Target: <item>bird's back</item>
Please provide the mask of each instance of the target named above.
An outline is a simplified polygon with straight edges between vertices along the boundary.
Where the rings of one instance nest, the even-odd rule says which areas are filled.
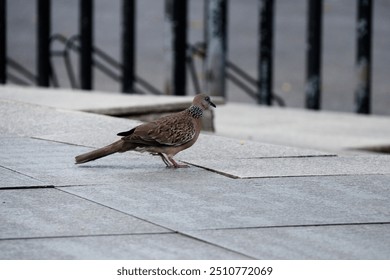
[[[131,134],[122,138],[124,140],[133,143],[144,145],[157,146],[155,145],[172,146],[181,146],[191,141],[199,133],[200,127],[200,121],[191,117],[186,110],[163,117],[151,122],[140,125],[133,129]]]

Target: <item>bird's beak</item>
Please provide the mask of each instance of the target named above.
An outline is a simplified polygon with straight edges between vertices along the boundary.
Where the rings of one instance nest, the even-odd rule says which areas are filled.
[[[216,108],[216,106],[213,102],[209,101],[209,103],[212,107]]]

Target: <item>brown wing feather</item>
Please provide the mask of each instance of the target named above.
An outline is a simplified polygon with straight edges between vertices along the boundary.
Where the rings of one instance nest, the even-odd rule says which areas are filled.
[[[196,133],[194,123],[193,125],[192,119],[183,112],[161,118],[153,122],[143,124],[135,128],[134,132],[130,135],[123,138],[126,141],[142,145],[153,146],[159,145],[174,146],[179,146],[184,144],[192,140]]]

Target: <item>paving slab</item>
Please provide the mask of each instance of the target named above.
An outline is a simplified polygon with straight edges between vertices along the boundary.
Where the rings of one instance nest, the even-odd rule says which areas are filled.
[[[145,178],[153,174],[152,178],[162,180],[166,177],[175,177],[180,180],[194,172],[199,173],[199,168],[193,167],[188,169],[176,170],[167,170],[159,157],[133,152],[115,155],[82,165],[74,165],[74,156],[92,149],[82,147],[38,139],[18,137],[0,138],[1,146],[9,152],[0,156],[0,165],[32,177],[47,184],[59,186],[72,185],[94,184],[135,182],[135,178]],[[242,145],[234,140],[230,141],[226,138],[212,140],[210,136],[204,136],[205,141],[201,140],[200,145],[192,152],[181,155],[178,159],[189,159],[188,162],[210,170],[209,165],[215,161],[219,162],[218,168],[223,168],[228,164],[239,164],[237,168],[228,172],[215,168],[216,173],[222,173],[232,177],[238,177],[239,172],[263,172],[263,177],[273,177],[275,170],[271,168],[257,170],[255,166],[249,166],[245,169],[240,164],[245,159],[239,159],[238,156],[257,157],[253,159],[266,163],[281,160],[280,158],[263,159],[272,156],[273,152],[284,159],[289,160],[288,156],[298,159],[308,156],[309,158],[316,157],[316,152],[284,147],[254,143],[254,153],[248,145]],[[225,153],[223,149],[219,149],[215,146],[219,142],[223,145],[231,145],[235,152]],[[290,168],[287,164],[284,169],[279,169],[275,172],[284,172]],[[286,172],[287,176],[300,174]],[[204,159],[205,155],[213,159]],[[295,167],[290,170],[298,172]],[[321,156],[321,160],[328,157]],[[307,172],[313,171],[310,168]],[[201,152],[203,147],[205,151]],[[242,148],[242,152],[238,149]]]
[[[270,158],[257,158],[226,160],[224,161],[218,158],[202,159],[190,159],[188,162],[194,165],[234,178],[256,178],[279,177],[308,176],[354,175],[365,174],[390,174],[390,157],[388,156],[358,155],[360,156],[336,156],[314,157],[292,157]]]
[[[197,180],[173,180],[146,182],[138,181],[132,184],[120,185],[107,185],[71,187],[61,188],[65,191],[130,214],[174,230],[184,231],[189,230],[250,227],[347,223],[384,222],[390,222],[390,176],[351,176],[307,177],[239,180],[217,177],[211,173],[205,173]]]
[[[351,149],[358,149],[368,147],[390,147],[390,116],[366,115],[324,111],[314,111],[298,109],[270,107],[247,104],[233,103],[228,103],[224,106],[219,106],[215,116],[215,127],[218,134],[243,140],[253,140],[268,143],[315,149],[334,152],[348,151]]]
[[[133,152],[129,152],[122,154],[117,154],[87,164],[79,165],[74,165],[74,156],[92,150],[88,148],[49,141],[36,139],[17,137],[0,138],[1,147],[8,151],[0,155],[0,165],[34,178],[48,185],[60,186],[73,185],[104,184],[137,184],[140,182],[158,182],[170,180],[183,181],[183,177],[187,180],[195,180],[199,177],[208,172],[195,166],[187,169],[167,169],[159,157]]]
[[[190,148],[178,154],[175,158],[196,165],[199,161],[203,162],[199,165],[203,167],[203,163],[212,159],[225,162],[220,166],[224,167],[224,164],[235,161],[237,159],[251,159],[272,158],[299,157],[335,156],[335,153],[323,152],[314,150],[277,145],[268,144],[251,141],[242,141],[225,137],[215,136],[202,133],[199,137],[198,141]],[[110,135],[105,131],[105,137],[100,138],[99,132],[95,131],[91,131],[90,135],[83,134],[81,135],[73,133],[46,135],[39,136],[39,138],[73,144],[100,147],[112,143],[120,138]],[[204,165],[207,169],[207,164]]]
[[[0,259],[36,259],[40,260],[45,259],[122,259],[131,260],[140,259],[144,260],[155,259],[241,259],[247,259],[248,257],[217,246],[178,234],[169,233],[171,234],[150,234],[128,235],[57,238],[27,239],[10,240],[6,241],[0,240]]]
[[[46,186],[46,184],[40,181],[20,173],[4,168],[0,166],[0,189],[9,188],[13,188],[34,187],[41,187]]]
[[[191,232],[192,235],[207,241],[229,248],[258,259],[309,259],[314,260],[319,259],[326,260],[335,259],[340,260],[344,259],[348,260],[363,259],[361,260],[382,259],[390,259],[390,247],[385,245],[390,243],[390,224],[370,224],[368,225],[360,224],[355,225],[316,226],[302,227],[260,228],[244,229],[220,230],[201,231]]]
[[[208,134],[202,134],[194,146],[189,149],[184,151],[177,155],[178,158],[188,161],[197,160],[201,159],[207,161],[210,159],[214,160],[227,162],[234,159],[248,159],[271,158],[298,157],[330,156],[335,156],[335,153],[323,152],[317,150],[300,148],[285,146],[262,143],[246,140],[242,140]]]
[[[34,189],[0,190],[0,217],[1,221],[0,234],[0,239],[31,238],[61,236],[81,236],[105,234],[155,233],[158,232],[168,232],[168,230],[106,207],[87,200],[53,188],[49,189]]]
[[[116,133],[129,129],[139,124],[140,122],[131,120],[81,112],[64,110],[45,107],[37,105],[4,100],[0,100],[0,117],[3,121],[0,124],[0,132],[2,135],[15,136],[23,136],[44,138],[45,135],[52,136],[47,139],[65,142],[77,145],[94,146],[100,146],[109,143],[118,139]]]

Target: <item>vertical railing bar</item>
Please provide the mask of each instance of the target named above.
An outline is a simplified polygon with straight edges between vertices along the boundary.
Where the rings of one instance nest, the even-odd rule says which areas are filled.
[[[6,0],[0,0],[0,84],[5,84],[7,79],[7,73],[6,75],[7,67],[7,52],[6,45],[7,47],[6,18]]]
[[[50,86],[50,39],[51,17],[51,0],[37,0],[38,25],[37,28],[37,83],[39,86],[48,87]]]
[[[123,65],[122,72],[122,92],[127,93],[135,93],[135,74],[136,64],[135,57],[136,35],[136,0],[122,0],[123,13],[122,16],[122,61]]]
[[[225,72],[227,56],[227,30],[228,18],[227,20],[228,12],[228,0],[209,0],[204,3],[207,5],[207,14],[205,27],[206,31],[204,36],[206,40],[206,52],[204,66],[205,90],[208,94],[213,95],[226,96],[226,70]]]
[[[373,9],[371,0],[357,0],[357,47],[356,61],[357,83],[355,94],[355,110],[357,113],[370,114],[371,110],[371,49],[372,35],[372,15]]]
[[[56,88],[60,87],[60,85],[58,79],[57,74],[55,70],[55,67],[54,67],[52,62],[50,58],[49,63],[49,70],[51,82],[54,88],[55,86]]]
[[[321,106],[321,56],[322,34],[322,14],[323,0],[308,0],[308,18],[307,41],[307,69],[306,92],[306,102],[305,106],[309,109],[319,110]]]
[[[273,79],[273,36],[274,0],[259,0],[259,48],[258,71],[258,103],[260,104],[271,105],[272,101]]]
[[[80,85],[81,89],[87,90],[91,90],[93,86],[93,62],[92,58],[93,52],[92,45],[93,47],[93,0],[80,0],[80,45],[81,49],[80,58]]]
[[[174,46],[173,74],[174,78],[174,95],[186,95],[186,67],[187,45],[187,26],[188,0],[174,0],[173,11],[174,24],[173,28],[174,38],[173,42]]]
[[[186,57],[187,35],[187,10],[188,0],[165,0],[165,49],[166,71],[165,88],[164,92],[167,94],[180,95],[186,95]]]
[[[168,95],[172,94],[173,88],[172,82],[173,80],[173,35],[173,27],[172,29],[173,21],[173,14],[172,16],[173,10],[172,6],[173,4],[173,0],[165,0],[164,5],[164,64],[165,68],[164,83],[164,93]]]

